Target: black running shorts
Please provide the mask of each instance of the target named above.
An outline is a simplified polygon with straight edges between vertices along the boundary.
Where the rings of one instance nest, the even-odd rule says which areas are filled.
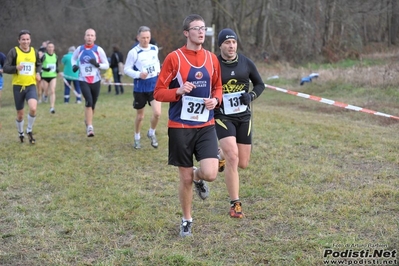
[[[154,92],[133,92],[133,108],[138,110],[144,108],[147,103],[151,106],[151,101],[154,100],[153,93]]]
[[[236,142],[240,144],[251,144],[252,142],[251,140],[252,138],[251,121],[245,121],[241,122],[235,121],[231,121],[227,119],[215,119],[216,129],[218,139],[221,139],[226,137],[235,136],[236,138]]]
[[[23,86],[19,85],[13,85],[13,91],[15,104],[16,110],[20,110],[24,109],[24,103],[30,99],[37,99],[36,85]]]
[[[168,163],[171,165],[185,167],[193,167],[193,154],[198,162],[207,158],[218,158],[218,142],[214,125],[201,128],[168,128],[169,144],[169,158]]]

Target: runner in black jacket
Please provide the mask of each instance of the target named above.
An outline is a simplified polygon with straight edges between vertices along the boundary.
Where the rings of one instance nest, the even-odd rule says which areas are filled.
[[[223,87],[223,99],[222,104],[219,109],[215,109],[216,130],[220,145],[219,154],[219,171],[222,172],[226,163],[225,176],[225,181],[230,198],[230,216],[234,218],[242,218],[243,214],[239,197],[239,182],[238,167],[243,169],[247,167],[250,161],[252,129],[250,103],[258,97],[263,91],[265,86],[259,73],[254,63],[248,58],[241,54],[237,54],[237,35],[232,29],[223,29],[218,36],[218,42],[221,53],[218,57],[221,67],[221,72]],[[254,88],[250,91],[250,80]]]

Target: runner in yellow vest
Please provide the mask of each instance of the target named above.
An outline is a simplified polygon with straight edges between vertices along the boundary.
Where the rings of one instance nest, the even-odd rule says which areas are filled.
[[[45,93],[49,96],[50,100],[50,113],[55,114],[55,108],[54,110],[56,97],[55,91],[57,78],[56,78],[59,71],[58,68],[58,58],[54,51],[54,44],[51,42],[49,42],[46,47],[47,51],[44,54],[42,58],[42,76],[41,74],[42,79],[41,83]]]
[[[37,101],[36,82],[40,81],[41,62],[38,53],[34,48],[30,46],[31,42],[31,36],[29,30],[22,30],[19,34],[19,40],[18,38],[19,45],[13,48],[8,52],[5,64],[3,68],[3,72],[9,74],[13,74],[12,80],[14,99],[17,112],[16,124],[19,135],[20,141],[24,141],[24,104],[26,100],[29,106],[28,121],[28,125],[26,130],[30,143],[34,145],[35,141],[32,131],[33,125],[36,117]]]

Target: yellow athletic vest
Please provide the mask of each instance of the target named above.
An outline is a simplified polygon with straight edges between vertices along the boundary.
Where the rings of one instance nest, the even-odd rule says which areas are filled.
[[[17,56],[16,59],[16,65],[22,65],[25,67],[20,71],[17,70],[17,74],[13,74],[12,83],[14,85],[28,86],[31,85],[36,84],[36,53],[34,48],[30,46],[30,50],[29,52],[25,52],[20,49],[20,48],[16,46],[15,48]]]

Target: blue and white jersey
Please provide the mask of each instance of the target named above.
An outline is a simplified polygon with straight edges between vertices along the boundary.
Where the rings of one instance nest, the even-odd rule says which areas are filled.
[[[158,56],[158,46],[150,44],[148,48],[143,48],[139,45],[133,47],[128,53],[124,69],[126,75],[134,79],[134,92],[149,92],[153,91],[158,76],[160,71],[160,64]],[[149,73],[144,80],[140,78],[140,73],[143,72]]]
[[[79,65],[79,80],[84,81],[90,84],[101,81],[101,74],[100,69],[105,70],[109,68],[109,65],[107,57],[104,51],[101,47],[96,45],[90,46],[80,45],[74,52],[71,59],[73,65]],[[89,62],[90,59],[95,59],[98,64],[99,64],[99,68],[96,67]]]

